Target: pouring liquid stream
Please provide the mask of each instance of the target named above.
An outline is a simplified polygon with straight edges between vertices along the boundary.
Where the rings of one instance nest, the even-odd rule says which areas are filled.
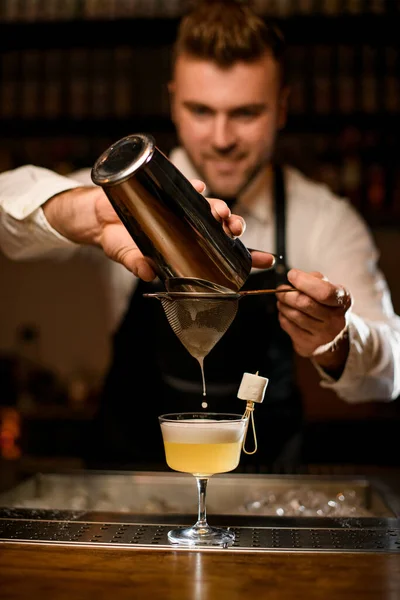
[[[200,357],[199,356],[195,356],[195,357],[198,362],[200,366],[202,379],[202,383],[203,389],[202,393],[203,397],[206,397],[206,386],[204,368],[204,356]],[[203,409],[204,409],[208,408],[208,404],[204,399],[201,405]]]
[[[200,358],[196,359],[198,360],[201,370],[202,379],[203,391],[203,396],[206,396],[206,387],[204,371],[204,358]],[[202,405],[207,403],[205,403],[203,401]]]
[[[195,327],[191,327],[181,332],[180,337],[181,341],[189,352],[198,362],[201,370],[202,384],[202,393],[203,397],[206,397],[206,384],[204,366],[204,359],[214,345],[214,341],[210,339],[210,330]],[[202,404],[202,408],[207,408],[208,406],[207,402],[203,401]]]
[[[204,370],[204,357],[200,358],[197,358],[198,361],[201,369],[203,391],[202,393],[204,398],[206,395],[206,386]],[[201,405],[203,409],[204,409],[208,408],[208,404],[204,399]]]

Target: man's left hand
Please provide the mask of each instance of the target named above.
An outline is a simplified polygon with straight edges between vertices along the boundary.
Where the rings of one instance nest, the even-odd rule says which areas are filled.
[[[288,280],[298,291],[285,294],[280,292],[278,299],[279,320],[282,327],[291,337],[294,349],[301,357],[314,357],[319,364],[327,369],[337,370],[343,368],[348,354],[348,344],[339,344],[337,349],[333,347],[325,353],[315,353],[317,349],[331,343],[346,328],[346,313],[350,309],[352,302],[351,294],[342,286],[331,283],[319,272],[307,273],[293,268],[288,274]]]

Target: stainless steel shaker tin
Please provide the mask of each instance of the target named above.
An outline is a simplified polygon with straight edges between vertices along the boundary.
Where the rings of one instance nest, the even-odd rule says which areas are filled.
[[[251,255],[239,239],[233,239],[226,235],[221,225],[213,216],[207,200],[197,192],[189,181],[157,147],[152,136],[145,133],[138,133],[123,138],[110,146],[98,159],[92,169],[91,175],[94,183],[102,187],[121,220],[143,254],[151,260],[155,270],[162,281],[172,277],[197,277],[236,290],[241,289],[251,270]]]

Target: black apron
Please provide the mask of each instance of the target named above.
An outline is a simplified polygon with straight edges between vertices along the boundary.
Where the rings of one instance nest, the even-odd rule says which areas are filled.
[[[199,363],[187,351],[171,328],[160,302],[155,299],[143,298],[143,293],[164,289],[160,282],[147,283],[140,280],[120,327],[114,337],[112,365],[106,379],[98,413],[89,446],[88,466],[98,468],[138,469],[145,468],[166,468],[158,415],[170,412],[201,412],[203,400],[208,404],[206,411],[244,414],[245,401],[237,399],[237,392],[244,372],[256,373],[269,378],[269,383],[263,404],[255,406],[258,452],[252,456],[242,453],[238,471],[293,472],[300,463],[302,408],[299,392],[294,382],[293,350],[290,338],[279,326],[275,295],[248,296],[241,299],[236,317],[222,338],[204,359],[207,396],[202,396],[202,381]],[[274,194],[276,221],[276,254],[285,258],[285,190],[282,168],[275,167],[275,185]],[[242,289],[257,289],[273,287],[286,282],[287,268],[284,259],[278,259],[274,269],[251,274]],[[252,448],[253,439],[250,428],[246,447]]]

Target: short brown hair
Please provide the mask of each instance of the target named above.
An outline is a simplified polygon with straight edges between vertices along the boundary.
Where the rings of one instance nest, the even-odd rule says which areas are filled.
[[[248,2],[237,0],[198,0],[193,7],[181,20],[173,50],[173,66],[179,54],[187,54],[197,58],[214,61],[221,67],[228,67],[239,61],[251,62],[269,52],[280,65],[283,73],[285,42],[282,32],[272,21],[268,21],[255,13]]]

